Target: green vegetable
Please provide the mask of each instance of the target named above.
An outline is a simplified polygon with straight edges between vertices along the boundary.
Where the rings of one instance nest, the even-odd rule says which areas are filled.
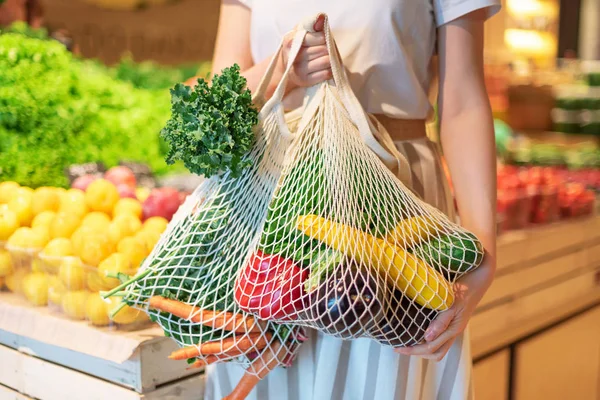
[[[68,181],[63,170],[71,164],[99,161],[110,167],[122,160],[146,162],[158,176],[172,170],[164,162],[164,154],[161,149],[159,133],[169,114],[169,100],[166,92],[136,89],[129,84],[112,78],[106,68],[95,63],[78,60],[58,41],[33,38],[20,33],[5,33],[0,36],[0,180],[12,180],[26,186],[68,186]]]
[[[444,235],[440,237],[435,237],[413,249],[413,253],[433,267],[446,275],[446,271],[442,270],[440,266],[448,267],[452,271],[456,273],[462,273],[466,272],[471,268],[477,266],[482,262],[483,256],[483,246],[473,234],[465,232],[457,232],[451,235]]]
[[[309,276],[305,282],[305,291],[309,293],[317,289],[322,282],[329,276],[333,275],[336,266],[340,265],[344,259],[342,254],[333,250],[327,249],[325,250],[316,252],[311,264],[312,266]]]
[[[246,87],[246,80],[240,75],[238,65],[223,70],[222,74],[213,76],[211,87],[206,81],[199,79],[194,89],[179,83],[171,90],[171,117],[160,134],[170,147],[166,157],[168,165],[181,160],[190,172],[207,177],[227,171],[231,172],[232,176],[239,176],[243,170],[252,164],[246,156],[250,149],[254,139],[253,128],[258,122],[258,111],[253,105],[250,91]]]

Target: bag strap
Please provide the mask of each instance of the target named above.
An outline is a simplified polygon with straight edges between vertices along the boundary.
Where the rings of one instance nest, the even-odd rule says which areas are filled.
[[[328,18],[326,14],[320,13],[313,17],[307,19],[301,24],[307,32],[315,32],[314,26],[318,19],[322,16],[324,17],[324,31],[326,40],[326,44],[330,58],[333,80],[343,102],[352,120],[357,127],[364,142],[382,161],[389,168],[393,170],[401,181],[410,186],[411,179],[410,174],[410,167],[407,159],[396,149],[390,136],[386,129],[381,125],[375,126],[370,120],[359,101],[352,90],[338,49],[332,34]],[[373,133],[376,129],[382,143],[377,139]]]

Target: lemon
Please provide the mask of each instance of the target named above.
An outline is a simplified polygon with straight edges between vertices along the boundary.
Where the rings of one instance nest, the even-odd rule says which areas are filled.
[[[125,237],[133,235],[141,229],[142,225],[141,221],[136,217],[132,215],[128,214],[122,214],[115,217],[112,222],[117,225],[121,226],[124,231]]]
[[[159,233],[163,233],[166,229],[168,225],[168,220],[162,217],[156,216],[155,217],[151,217],[149,218],[143,223],[142,230],[147,230]]]
[[[20,187],[15,196],[8,202],[8,208],[16,214],[19,221],[19,226],[29,226],[34,216],[32,206],[32,194]]]
[[[23,293],[28,301],[35,306],[43,306],[47,305],[48,297],[48,278],[46,274],[42,272],[33,272],[28,274],[23,278],[22,287]]]
[[[107,214],[111,214],[120,197],[116,186],[109,181],[104,179],[97,179],[89,185],[85,193],[86,204],[90,210],[103,212]]]
[[[108,229],[107,233],[109,238],[112,242],[116,244],[118,243],[124,238],[128,236],[128,232],[126,228],[124,228],[119,224],[113,221],[109,226]]]
[[[19,218],[16,212],[7,207],[0,209],[0,241],[6,241],[19,227],[20,223]]]
[[[9,275],[14,272],[12,260],[10,253],[6,250],[0,249],[0,277],[5,277]]]
[[[86,285],[89,290],[93,292],[107,291],[111,289],[112,287],[106,284],[103,280],[99,275],[97,270],[92,270],[87,272],[86,277]]]
[[[102,280],[103,284],[111,288],[118,286],[120,283],[119,279],[107,277],[108,273],[116,274],[117,273],[132,274],[132,269],[131,262],[127,256],[127,255],[120,253],[114,253],[99,264],[98,269],[98,273]]]
[[[86,285],[86,271],[81,260],[76,257],[65,257],[60,265],[58,275],[60,280],[69,291],[74,291],[84,289]]]
[[[136,322],[139,317],[140,311],[131,307],[127,305],[123,305],[122,297],[110,297],[110,303],[108,309],[109,315],[113,312],[120,308],[120,310],[111,316],[112,321],[118,324],[130,324]]]
[[[124,214],[131,215],[135,217],[139,220],[142,216],[142,204],[138,200],[130,198],[123,198],[118,201],[115,206],[113,212],[113,217]]]
[[[49,232],[47,228],[42,226],[39,226],[31,229],[31,235],[29,239],[29,246],[26,247],[37,249],[41,249],[46,246],[49,241],[50,241],[50,237]]]
[[[5,204],[9,202],[15,195],[20,186],[17,182],[6,181],[0,183],[0,204]]]
[[[7,242],[7,246],[18,248],[25,248],[29,247],[30,238],[33,234],[32,228],[25,227],[21,227],[16,230],[9,238]]]
[[[37,258],[33,258],[31,261],[31,271],[34,272],[47,272],[43,266],[41,260]]]
[[[129,259],[133,268],[138,268],[143,260],[148,256],[148,251],[146,245],[144,241],[138,238],[134,237],[126,237],[119,242],[117,246],[117,252],[127,255]]]
[[[70,238],[75,231],[79,226],[81,222],[79,215],[65,212],[61,212],[56,214],[49,227],[50,231],[50,236],[53,238]]]
[[[22,285],[24,277],[27,275],[27,271],[23,269],[17,269],[13,274],[9,275],[5,278],[5,283],[7,287],[11,292],[16,293],[23,293],[23,285]]]
[[[35,216],[33,220],[32,219],[31,227],[33,228],[37,227],[44,226],[49,228],[51,223],[54,218],[56,214],[56,213],[52,211],[44,211]]]
[[[135,235],[135,237],[142,241],[143,241],[146,246],[147,252],[150,253],[160,238],[161,234],[153,231],[147,230],[142,230]]]
[[[90,294],[88,291],[82,290],[77,291],[68,291],[63,294],[61,303],[63,311],[68,317],[75,319],[85,319],[85,306],[87,299]]]
[[[109,257],[114,250],[114,245],[106,234],[103,234],[95,232],[91,232],[83,235],[81,242],[78,243],[76,250],[77,254],[85,264],[94,267],[99,265],[101,261]]]
[[[48,302],[57,305],[61,305],[63,296],[66,292],[66,288],[58,276],[50,276],[48,279]]]
[[[111,221],[109,216],[107,214],[100,212],[96,211],[88,214],[82,219],[81,226],[90,227],[100,231],[106,231]]]
[[[72,244],[70,240],[65,238],[54,238],[44,248],[40,254],[40,257],[48,272],[55,274],[57,273],[64,257],[73,255],[74,253]]]
[[[51,211],[55,212],[58,210],[60,203],[60,195],[58,191],[54,188],[46,187],[40,187],[34,191],[32,198],[32,209],[33,215],[37,215],[45,211]]]
[[[98,326],[105,326],[110,324],[110,319],[108,313],[109,303],[102,298],[99,293],[93,293],[88,296],[85,305],[85,316],[88,321],[93,325]]]
[[[85,193],[78,189],[73,188],[66,191],[61,197],[59,209],[59,212],[69,212],[73,214],[77,215],[81,217],[85,216],[89,210],[86,203],[85,198]]]

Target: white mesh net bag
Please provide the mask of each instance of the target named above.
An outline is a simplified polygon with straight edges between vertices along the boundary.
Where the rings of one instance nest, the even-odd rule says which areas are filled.
[[[328,334],[347,339],[369,337],[390,346],[409,346],[420,342],[428,325],[438,313],[453,305],[453,281],[481,264],[484,249],[475,236],[449,220],[443,213],[419,199],[405,184],[409,171],[406,161],[399,155],[385,130],[373,124],[352,92],[327,22],[325,32],[333,70],[333,80],[310,89],[299,127],[285,157],[285,165],[273,197],[260,239],[241,270],[235,286],[235,298],[240,308],[262,319],[314,328]]]

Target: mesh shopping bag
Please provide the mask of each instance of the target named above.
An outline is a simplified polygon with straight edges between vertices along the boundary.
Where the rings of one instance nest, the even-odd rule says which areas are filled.
[[[240,308],[264,320],[314,328],[327,334],[346,339],[368,337],[393,347],[414,345],[422,340],[426,328],[438,313],[451,307],[454,301],[453,282],[480,264],[484,254],[482,245],[475,236],[449,220],[443,213],[424,202],[407,187],[408,165],[395,149],[387,133],[374,123],[363,110],[351,89],[326,20],[325,32],[332,65],[333,79],[310,89],[297,130],[284,158],[284,166],[267,213],[260,238],[239,272],[235,287],[235,299]]]
[[[247,261],[249,249],[256,246],[276,187],[292,140],[288,125],[293,126],[300,122],[298,113],[285,117],[282,101],[291,67],[300,49],[306,31],[298,30],[289,53],[290,62],[272,97],[265,103],[264,94],[274,72],[278,56],[274,57],[253,99],[254,103],[261,106],[253,144],[247,158],[249,167],[236,174],[225,172],[205,180],[187,199],[174,216],[167,229],[149,256],[143,263],[137,276],[126,280],[119,286],[104,296],[118,295],[123,297],[124,303],[145,310],[181,348],[169,357],[176,360],[185,360],[197,367],[216,362],[235,362],[247,366],[247,379],[254,383],[275,367],[290,365],[300,344],[305,338],[302,327],[261,320],[242,310],[234,300],[234,284],[240,268]]]

